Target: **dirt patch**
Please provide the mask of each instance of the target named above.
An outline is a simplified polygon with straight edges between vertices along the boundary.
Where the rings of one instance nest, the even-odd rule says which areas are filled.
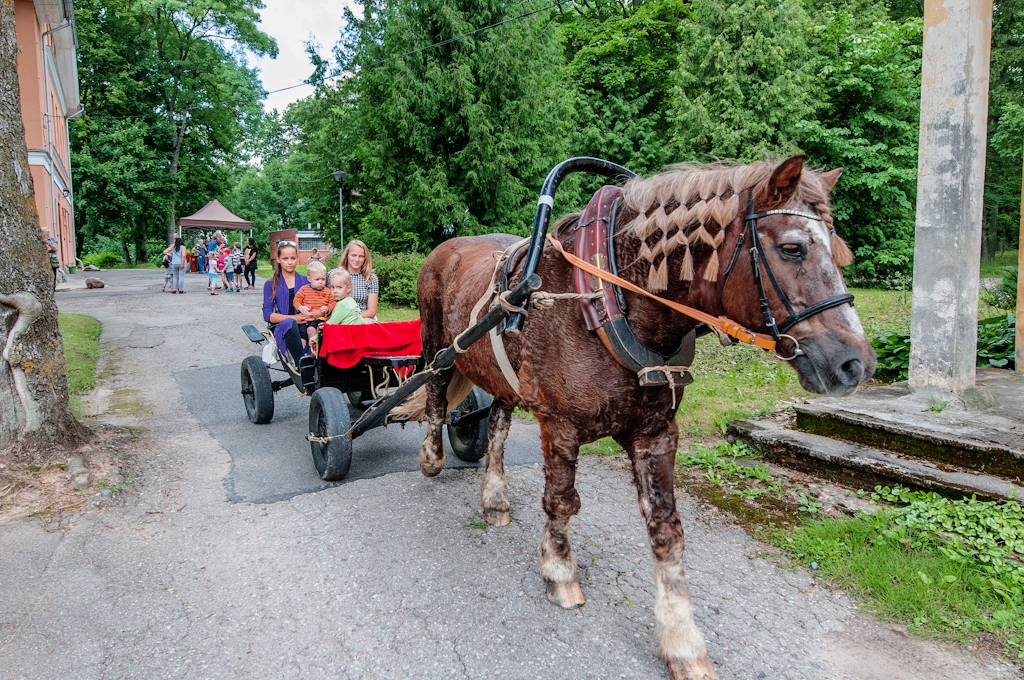
[[[0,453],[0,526],[25,517],[36,517],[46,520],[58,520],[63,513],[82,510],[91,504],[95,506],[108,501],[129,486],[134,478],[131,450],[138,446],[138,433],[127,428],[101,426],[93,430],[86,442],[74,449],[27,450],[13,448]]]

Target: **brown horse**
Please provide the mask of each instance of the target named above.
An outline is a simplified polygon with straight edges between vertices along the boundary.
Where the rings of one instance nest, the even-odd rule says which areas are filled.
[[[639,386],[637,375],[616,362],[593,331],[587,331],[577,301],[557,301],[552,308],[531,310],[521,333],[504,339],[508,358],[521,384],[517,394],[502,375],[489,342],[477,342],[457,360],[455,367],[427,382],[424,414],[429,429],[419,454],[423,474],[437,476],[446,462],[441,432],[447,411],[459,404],[473,383],[494,396],[480,500],[488,523],[508,525],[509,509],[503,465],[504,446],[514,406],[533,413],[540,424],[545,476],[543,507],[547,517],[541,540],[541,571],[551,601],[567,609],[584,604],[568,532],[569,519],[581,509],[574,481],[579,446],[610,435],[628,452],[655,565],[657,645],[674,678],[711,680],[717,677],[694,619],[683,563],[684,536],[674,497],[674,465],[678,440],[674,395],[668,387]],[[626,183],[615,248],[621,277],[659,291],[663,297],[733,320],[756,332],[766,330],[747,246],[727,276],[719,276],[718,249],[730,256],[740,236],[749,197],[760,213],[783,208],[806,214],[771,214],[756,223],[768,264],[793,307],[799,310],[846,291],[837,262],[845,265],[849,252],[832,231],[827,197],[842,170],[821,173],[805,170],[801,156],[778,163],[677,169]],[[453,239],[433,250],[419,274],[419,304],[422,311],[424,356],[432,357],[470,324],[471,310],[490,285],[496,253],[517,241],[517,237],[499,234]],[[876,357],[851,306],[843,303],[796,324],[789,333],[804,351],[792,361],[804,388],[819,393],[848,394],[872,375]],[[642,343],[667,356],[697,322],[645,297],[626,292],[629,323]],[[538,267],[545,292],[572,292],[573,267],[552,247],[547,247]],[[553,227],[555,237],[571,252],[574,216],[566,217]],[[767,289],[772,311],[781,318],[786,314],[779,296]]]

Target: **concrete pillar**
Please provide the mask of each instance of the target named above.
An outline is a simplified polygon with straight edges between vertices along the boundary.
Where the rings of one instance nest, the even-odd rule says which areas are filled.
[[[1015,328],[1015,367],[1018,372],[1024,372],[1024,186],[1022,186],[1021,213],[1018,252],[1018,268]]]
[[[909,380],[912,387],[931,387],[958,392],[975,385],[980,257],[993,0],[925,0],[920,135]]]

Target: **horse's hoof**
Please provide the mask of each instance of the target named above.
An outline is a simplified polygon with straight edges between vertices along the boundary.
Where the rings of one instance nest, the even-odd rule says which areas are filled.
[[[484,518],[487,523],[493,526],[500,527],[508,526],[510,523],[510,512],[485,509],[484,512]]]
[[[437,476],[444,468],[443,462],[441,465],[433,465],[421,464],[421,471],[424,476],[430,478]]]
[[[718,680],[718,677],[708,657],[705,656],[698,659],[669,660],[667,663],[671,676],[672,680]]]
[[[566,583],[559,583],[549,582],[546,584],[547,592],[547,597],[550,602],[564,609],[573,609],[584,606],[586,602],[578,582]]]

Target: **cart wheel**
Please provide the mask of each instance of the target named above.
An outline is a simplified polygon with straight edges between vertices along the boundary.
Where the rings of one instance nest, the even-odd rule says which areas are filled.
[[[349,470],[351,458],[352,437],[347,433],[350,427],[349,407],[344,395],[337,388],[322,388],[313,393],[309,413],[309,431],[320,437],[333,437],[328,443],[310,442],[313,461],[319,476],[326,481],[337,481],[343,479]]]
[[[274,393],[269,370],[261,357],[253,355],[245,358],[241,365],[241,391],[249,420],[255,424],[266,424],[272,420],[275,408]]]
[[[485,456],[488,442],[488,419],[484,418],[475,422],[463,425],[447,425],[447,432],[454,454],[461,460],[467,462],[477,462]],[[493,400],[491,396],[475,385],[465,400],[458,406],[457,410],[466,413],[490,406]]]
[[[360,391],[347,392],[346,395],[349,403],[352,407],[361,411],[365,410],[362,404],[364,398],[368,399],[372,396],[368,393]]]

